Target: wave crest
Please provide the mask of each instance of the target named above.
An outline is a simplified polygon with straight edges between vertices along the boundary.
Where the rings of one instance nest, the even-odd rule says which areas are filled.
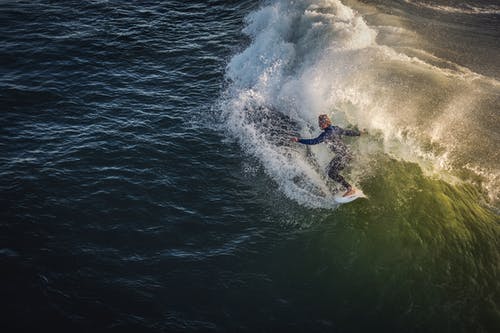
[[[328,182],[324,170],[331,156],[327,148],[320,144],[312,149],[290,144],[287,140],[293,136],[311,137],[317,135],[316,118],[321,113],[334,114],[334,122],[344,127],[350,124],[369,129],[373,140],[382,143],[377,148],[365,138],[353,144],[359,163],[354,163],[350,177],[355,183],[367,176],[366,166],[374,152],[381,152],[403,160],[419,163],[425,171],[438,172],[461,169],[475,170],[475,166],[494,174],[496,166],[491,156],[496,154],[495,141],[483,135],[486,128],[491,128],[491,123],[473,113],[483,109],[493,109],[498,100],[498,84],[467,69],[439,59],[424,51],[409,56],[391,46],[377,44],[377,27],[370,27],[359,13],[336,0],[317,1],[276,1],[250,14],[247,18],[244,31],[251,39],[249,46],[230,60],[226,72],[229,86],[221,102],[223,117],[227,128],[238,140],[246,152],[259,160],[266,172],[289,198],[310,207],[331,207],[331,193],[335,185]],[[475,152],[472,148],[478,145],[483,147],[482,152]],[[488,178],[485,182],[498,181],[497,176]],[[494,199],[499,193],[490,193]],[[390,33],[398,34],[397,28]],[[493,183],[486,188],[495,188]]]

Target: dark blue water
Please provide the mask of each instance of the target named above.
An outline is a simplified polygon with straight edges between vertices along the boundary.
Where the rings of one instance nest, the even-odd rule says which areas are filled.
[[[487,178],[460,185],[427,177],[414,162],[377,156],[376,175],[359,180],[372,201],[358,201],[351,206],[314,208],[292,195],[266,157],[247,148],[255,142],[237,134],[228,114],[235,83],[231,60],[250,46],[252,37],[242,33],[246,16],[264,4],[254,1],[3,1],[0,5],[0,196],[0,295],[1,301],[0,324],[5,332],[58,331],[174,332],[179,331],[311,331],[316,332],[393,331],[496,331],[500,323],[498,272],[499,226]],[[498,61],[476,63],[464,56],[459,64],[484,75],[488,67],[498,70]],[[483,110],[490,112],[497,103],[498,86],[484,88]],[[484,124],[484,130],[496,132],[498,112]],[[490,6],[485,18],[498,20],[498,12]],[[264,64],[271,44],[260,50]],[[242,67],[242,72],[252,76],[253,67]],[[259,118],[264,129],[275,125]],[[430,192],[442,191],[436,200]],[[481,41],[490,46],[490,36]],[[496,142],[494,137],[485,147]]]

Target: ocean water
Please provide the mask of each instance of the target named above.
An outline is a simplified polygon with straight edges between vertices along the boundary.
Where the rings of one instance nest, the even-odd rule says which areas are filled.
[[[0,323],[3,332],[41,331],[102,332],[498,332],[500,328],[500,155],[500,5],[495,1],[380,0],[160,1],[5,1],[0,2],[0,179],[1,199],[0,222]],[[345,139],[356,157],[343,174],[369,197],[346,205],[336,205],[331,198],[338,188],[324,173],[332,153],[323,145],[307,147],[290,142],[291,136],[312,137],[319,133],[315,119],[325,112],[341,127],[367,128],[368,135]]]

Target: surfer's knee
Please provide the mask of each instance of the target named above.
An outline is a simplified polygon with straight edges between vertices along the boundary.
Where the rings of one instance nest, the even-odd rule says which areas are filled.
[[[337,180],[339,176],[338,171],[333,167],[331,167],[328,171],[328,173],[327,173],[330,178],[334,180]]]

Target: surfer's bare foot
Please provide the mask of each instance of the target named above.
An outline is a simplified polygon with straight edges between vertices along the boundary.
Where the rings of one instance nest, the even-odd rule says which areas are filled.
[[[355,191],[353,188],[349,188],[343,196],[344,197],[352,195],[356,192]]]

